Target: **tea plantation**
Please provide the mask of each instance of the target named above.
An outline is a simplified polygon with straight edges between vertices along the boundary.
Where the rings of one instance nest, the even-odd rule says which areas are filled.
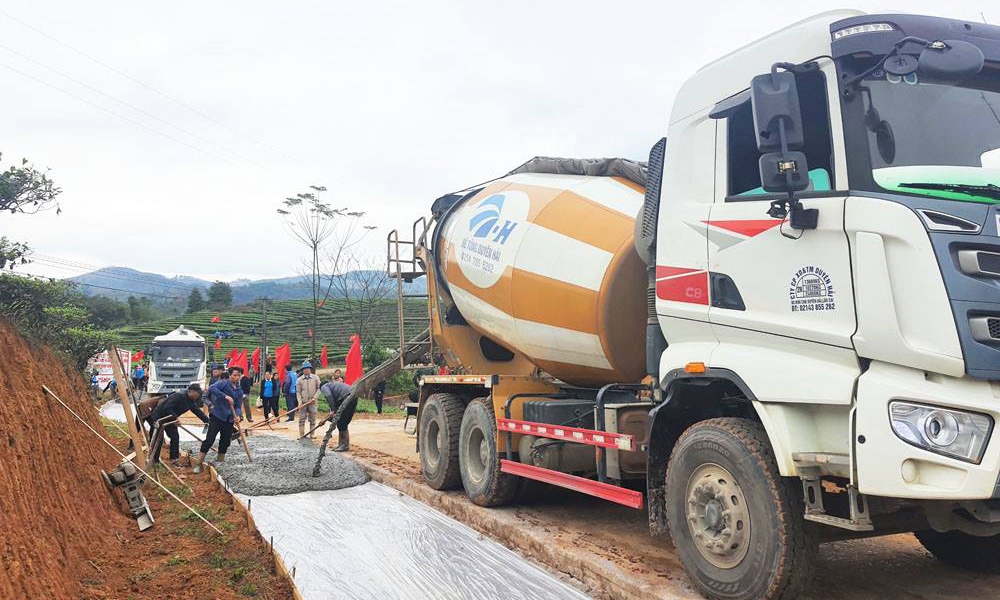
[[[135,351],[148,348],[153,337],[167,333],[182,324],[205,337],[209,349],[215,345],[215,332],[231,332],[231,337],[223,338],[221,347],[213,352],[219,362],[233,348],[250,349],[261,346],[263,315],[259,303],[222,311],[205,310],[163,320],[123,328],[116,331],[121,337],[120,346]],[[268,345],[272,353],[274,348],[286,343],[290,344],[293,362],[309,358],[311,344],[308,334],[311,311],[311,300],[270,301],[267,311],[267,325]],[[328,345],[328,357],[332,364],[342,364],[350,345],[350,337],[354,332],[356,320],[343,300],[329,300],[320,311],[315,333],[317,356],[323,345]],[[374,338],[387,347],[397,348],[399,343],[397,302],[393,299],[380,302],[376,307],[363,335],[365,342]],[[406,330],[409,338],[426,328],[427,303],[420,300],[409,300],[405,306]],[[215,323],[211,320],[218,314],[220,321]]]

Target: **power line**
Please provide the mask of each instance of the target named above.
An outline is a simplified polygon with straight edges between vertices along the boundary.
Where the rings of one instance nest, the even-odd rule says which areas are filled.
[[[225,123],[198,109],[115,67],[96,58],[42,30],[4,11],[0,11],[1,15],[27,28],[69,50],[109,70],[197,115],[223,128],[239,135],[260,146],[284,157],[305,167],[310,168],[303,162],[279,149],[274,148],[267,144]]]
[[[217,155],[153,128],[146,125],[141,122],[116,112],[71,92],[54,85],[30,74],[22,71],[5,63],[0,62],[0,65],[22,76],[35,81],[52,89],[69,96],[94,107],[102,111],[129,122],[135,125],[187,147],[222,161],[233,166],[238,167],[240,166],[223,157]]]
[[[125,289],[78,282],[65,282],[71,285],[79,285],[99,289],[117,291],[137,295],[172,300],[186,300],[186,298],[177,296],[170,296],[164,295]],[[52,280],[52,277],[21,271],[12,271],[7,273],[26,278],[31,278]]]
[[[24,59],[90,90],[121,104],[141,114],[164,124],[204,143],[218,148],[252,164],[259,168],[268,168],[254,160],[213,141],[203,137],[187,129],[177,125],[124,100],[97,88],[73,76],[49,66],[5,45],[0,44],[0,48],[8,52]]]
[[[150,275],[133,275],[120,271],[114,272],[124,267],[105,267],[63,259],[42,254],[31,254],[30,258],[32,261],[63,269],[80,271],[94,276],[133,282],[145,283],[162,287],[167,287],[185,291],[201,286],[196,284],[186,285],[174,282],[166,281]]]
[[[280,149],[274,147],[251,136],[172,96],[149,84],[91,55],[20,19],[5,11],[0,10],[0,15],[25,27],[82,57],[150,91],[203,118],[256,144],[297,164],[307,170],[312,171],[316,169],[296,157]],[[372,200],[378,200],[367,192],[358,188],[335,176],[324,175],[319,179],[330,179]]]

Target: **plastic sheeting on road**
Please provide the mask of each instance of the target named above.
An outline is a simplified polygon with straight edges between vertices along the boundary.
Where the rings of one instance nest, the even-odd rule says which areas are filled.
[[[391,488],[373,482],[341,490],[303,492],[289,495],[249,497],[237,494],[245,505],[248,497],[256,525],[266,539],[271,539],[289,569],[295,568],[295,583],[305,600],[419,600],[436,599],[459,600],[584,600],[588,596],[497,543],[483,537],[470,528]]]

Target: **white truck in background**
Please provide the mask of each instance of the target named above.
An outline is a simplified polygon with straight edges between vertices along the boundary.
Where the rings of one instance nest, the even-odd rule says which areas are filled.
[[[154,337],[150,350],[150,355],[147,392],[152,395],[168,394],[185,389],[192,383],[204,384],[206,377],[206,347],[204,338],[194,331],[182,325],[167,334]]]
[[[994,437],[1000,401],[1000,172],[983,165],[984,157],[1000,147],[1000,26],[921,16],[834,11],[796,23],[701,68],[677,92],[666,137],[652,148],[648,166],[622,160],[535,159],[497,180],[437,199],[431,221],[418,220],[410,243],[389,234],[389,272],[403,282],[427,275],[431,347],[451,373],[422,377],[417,432],[424,479],[435,489],[463,488],[472,501],[485,506],[505,504],[539,481],[648,511],[651,533],[669,533],[692,582],[710,599],[794,599],[810,579],[820,541],[912,531],[937,558],[972,570],[1000,572],[1000,442]]]

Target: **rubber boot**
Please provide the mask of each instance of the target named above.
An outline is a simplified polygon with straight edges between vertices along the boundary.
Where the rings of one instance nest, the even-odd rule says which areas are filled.
[[[198,474],[202,473],[203,469],[203,463],[206,456],[206,452],[200,452],[197,457],[192,456],[192,473]]]
[[[218,453],[215,463],[220,463],[225,462],[226,453]]]
[[[298,422],[299,434],[299,438],[303,438],[305,435],[305,423],[304,421],[300,421]]]
[[[333,450],[336,452],[344,452],[349,451],[349,431],[344,431],[339,434],[339,444]]]
[[[309,424],[310,422],[310,429],[311,431],[308,436],[311,440],[315,438],[315,432],[316,426],[315,419],[310,419]]]

